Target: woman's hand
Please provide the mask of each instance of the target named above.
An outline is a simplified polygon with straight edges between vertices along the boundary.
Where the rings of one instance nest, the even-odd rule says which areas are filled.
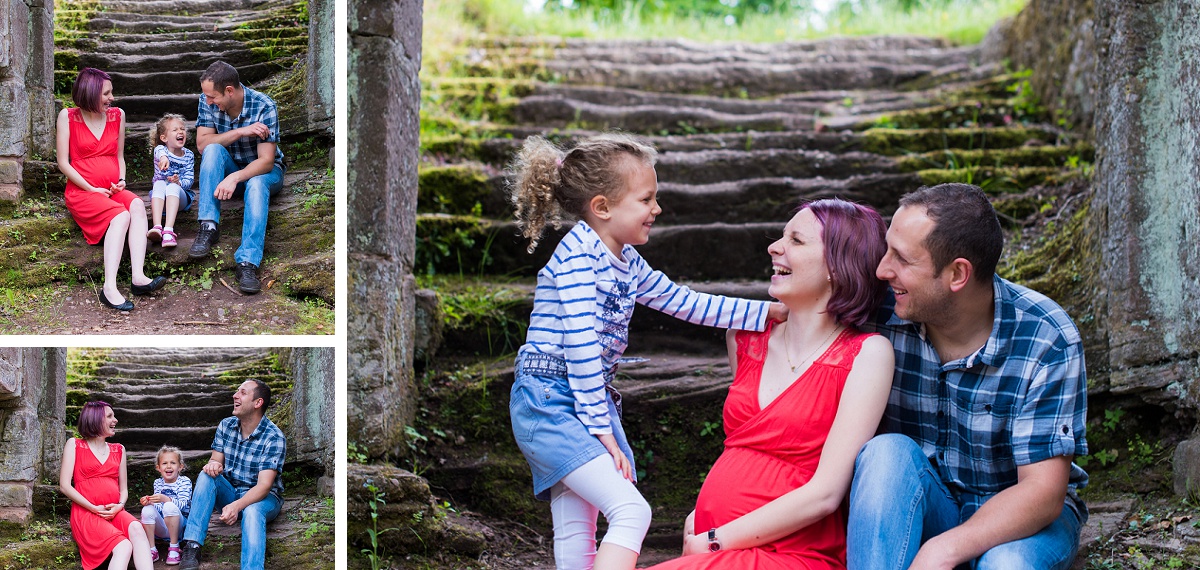
[[[683,556],[710,553],[706,533],[704,534],[697,534],[685,535],[683,550]]]
[[[108,504],[98,507],[97,514],[106,520],[111,520],[118,514],[121,509],[120,505],[114,503],[112,504]]]
[[[91,191],[103,194],[107,196],[111,196],[113,192],[112,188],[91,187]]]
[[[118,193],[126,189],[126,184],[124,180],[120,180],[110,185],[111,191],[110,195],[113,194]]]
[[[633,480],[632,468],[628,459],[621,450],[616,442],[615,437],[611,434],[599,434],[597,436],[606,449],[613,458],[617,470],[621,472],[623,477],[632,482]]]
[[[693,509],[685,519],[684,528],[684,537],[683,541],[684,545],[683,555],[688,555],[688,543],[695,535],[694,525],[695,513]]]

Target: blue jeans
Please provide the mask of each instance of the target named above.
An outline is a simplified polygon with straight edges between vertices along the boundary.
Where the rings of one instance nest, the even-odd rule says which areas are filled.
[[[190,540],[202,545],[207,535],[211,514],[217,509],[221,509],[245,494],[246,490],[236,490],[224,476],[212,477],[202,471],[196,476],[196,484],[191,497],[191,517],[184,532],[183,539]],[[269,493],[264,499],[243,509],[240,514],[242,537],[240,568],[245,569],[264,569],[266,541],[266,524],[280,514],[282,504],[279,498]]]
[[[243,227],[241,244],[235,253],[235,262],[247,262],[260,266],[265,246],[265,237],[270,197],[278,193],[283,187],[283,171],[277,164],[269,173],[256,176],[238,185],[233,195],[234,198],[241,196],[244,202]],[[202,154],[199,178],[198,203],[198,219],[219,222],[221,202],[212,195],[219,183],[230,174],[240,169],[224,146],[217,144],[208,144]]]
[[[847,563],[850,570],[907,569],[924,542],[960,524],[965,520],[961,506],[944,484],[918,445],[910,438],[897,434],[884,434],[871,439],[858,454],[851,488],[847,543]],[[1050,525],[1032,536],[996,546],[977,559],[961,566],[977,570],[1023,568],[1058,570],[1069,568],[1074,558],[1082,525],[1073,509],[1065,505],[1059,518]]]

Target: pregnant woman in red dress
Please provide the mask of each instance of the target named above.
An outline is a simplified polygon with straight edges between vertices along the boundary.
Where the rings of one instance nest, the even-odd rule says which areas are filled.
[[[168,280],[162,276],[151,279],[144,274],[144,261],[147,244],[147,216],[144,202],[133,193],[125,189],[125,163],[123,154],[125,127],[125,117],[122,110],[112,106],[114,100],[110,75],[94,68],[85,68],[78,74],[72,94],[76,107],[61,110],[57,119],[56,147],[58,167],[68,180],[64,196],[67,209],[80,227],[88,243],[94,245],[104,241],[104,284],[98,299],[105,306],[123,311],[133,310],[133,304],[117,290],[116,275],[126,242],[128,238],[132,271],[132,293],[136,295],[148,294],[162,287]]]
[[[80,551],[82,567],[86,570],[97,568],[111,555],[110,569],[126,569],[132,557],[136,570],[152,570],[153,564],[145,531],[139,520],[124,510],[128,498],[127,481],[127,466],[123,446],[105,441],[114,434],[117,421],[111,407],[106,402],[92,401],[86,403],[81,411],[77,427],[82,438],[69,440],[64,450],[60,471],[60,491],[72,501],[70,519],[72,535]]]
[[[724,406],[725,449],[704,480],[694,512],[685,521],[684,557],[653,567],[658,570],[741,569],[845,569],[846,520],[843,505],[859,449],[876,431],[890,391],[894,359],[891,345],[884,337],[855,329],[869,320],[882,300],[886,285],[874,277],[876,268],[886,249],[884,222],[877,212],[867,207],[836,199],[806,203],[786,226],[784,236],[769,247],[774,269],[769,293],[789,308],[789,319],[760,333],[729,331],[729,353],[735,377]]]

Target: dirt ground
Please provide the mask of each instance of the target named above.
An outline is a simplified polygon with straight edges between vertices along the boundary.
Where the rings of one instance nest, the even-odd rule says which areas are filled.
[[[264,290],[256,295],[244,295],[237,290],[232,272],[226,271],[213,275],[211,287],[173,282],[149,296],[128,296],[135,304],[134,311],[122,312],[102,306],[91,284],[58,284],[0,299],[0,329],[6,334],[47,335],[55,334],[70,335],[90,334],[117,335],[134,334],[151,335],[284,334],[334,334],[334,311],[318,302],[304,302],[286,296],[273,285],[269,290],[265,285],[272,280],[269,269],[261,274]]]

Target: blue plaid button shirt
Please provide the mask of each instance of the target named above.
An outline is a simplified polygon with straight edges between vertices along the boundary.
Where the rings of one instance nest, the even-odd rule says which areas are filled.
[[[259,472],[265,470],[275,470],[277,474],[270,492],[282,500],[283,487],[281,474],[286,452],[286,440],[281,430],[265,416],[251,435],[243,440],[240,433],[240,424],[237,417],[230,417],[220,421],[211,448],[224,454],[225,464],[223,474],[234,488],[240,491],[248,490],[257,484]]]
[[[258,158],[257,145],[262,142],[276,143],[274,163],[283,170],[283,154],[279,146],[280,138],[277,107],[275,102],[268,96],[242,85],[245,95],[242,109],[236,120],[230,117],[213,104],[208,104],[206,97],[203,93],[199,96],[198,115],[196,128],[205,127],[214,128],[218,134],[260,122],[266,125],[270,130],[269,138],[264,140],[256,137],[243,137],[226,146],[233,160],[240,168],[244,168]]]
[[[949,489],[958,496],[964,521],[990,497],[1017,483],[1017,467],[1061,456],[1086,456],[1086,383],[1083,352],[1079,331],[1064,310],[1044,295],[995,276],[994,281],[995,314],[992,334],[981,349],[967,357],[942,364],[922,325],[893,315],[894,299],[890,296],[877,317],[878,331],[892,340],[896,356],[896,373],[880,432],[905,434],[919,444]],[[1078,465],[1071,465],[1069,488],[1083,488],[1087,483],[1087,475]],[[1071,491],[1065,501],[1079,512],[1085,507]]]

